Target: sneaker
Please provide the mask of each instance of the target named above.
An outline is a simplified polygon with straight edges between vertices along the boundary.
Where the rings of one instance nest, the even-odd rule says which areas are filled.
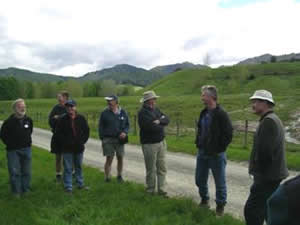
[[[202,199],[199,205],[199,207],[204,208],[210,208],[209,200],[206,200]]]
[[[62,181],[62,175],[58,174],[56,176],[56,180],[54,180],[58,183],[61,183]]]
[[[122,176],[118,175],[120,176],[117,176],[117,182],[120,183],[124,183],[124,178],[123,180]]]
[[[221,217],[224,215],[224,205],[217,205],[216,210],[216,216]]]

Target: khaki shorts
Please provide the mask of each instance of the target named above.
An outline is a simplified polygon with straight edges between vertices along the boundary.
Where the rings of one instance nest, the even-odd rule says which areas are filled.
[[[125,152],[124,150],[124,146],[123,144],[119,144],[119,142],[117,138],[103,138],[102,143],[103,155],[106,156],[114,156],[115,154],[119,157],[123,157]]]

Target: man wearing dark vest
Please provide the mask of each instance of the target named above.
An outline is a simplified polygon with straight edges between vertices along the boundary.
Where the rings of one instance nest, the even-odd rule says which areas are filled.
[[[280,182],[288,176],[288,172],[286,164],[285,153],[285,137],[284,128],[281,121],[277,115],[272,111],[275,104],[271,92],[264,90],[257,90],[252,97],[250,97],[254,114],[260,116],[260,121],[254,136],[254,140],[249,165],[249,174],[252,175],[254,180],[250,190],[250,194],[246,202],[244,210],[245,221],[247,225],[263,225],[265,219],[267,219],[266,206],[267,200],[277,188],[280,184]]]

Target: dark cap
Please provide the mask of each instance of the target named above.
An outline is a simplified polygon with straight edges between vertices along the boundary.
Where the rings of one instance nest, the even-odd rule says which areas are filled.
[[[116,95],[113,95],[105,97],[105,100],[110,101],[114,100],[114,101],[118,102],[118,97]]]
[[[65,106],[76,106],[77,105],[75,100],[68,100],[65,104]]]

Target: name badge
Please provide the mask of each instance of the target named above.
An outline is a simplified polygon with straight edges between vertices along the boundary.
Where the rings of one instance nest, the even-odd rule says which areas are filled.
[[[24,125],[25,128],[29,128],[29,125],[27,124]]]

